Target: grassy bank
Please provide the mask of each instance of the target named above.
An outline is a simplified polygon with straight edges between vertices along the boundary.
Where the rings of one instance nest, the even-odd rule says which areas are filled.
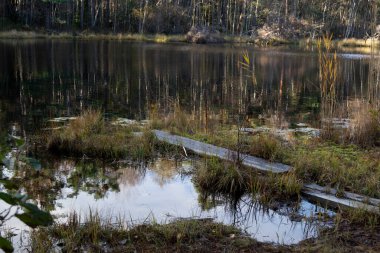
[[[192,219],[178,220],[167,224],[160,224],[151,222],[134,226],[127,228],[121,221],[116,224],[109,221],[101,220],[97,214],[93,214],[83,220],[78,216],[74,214],[69,219],[68,223],[58,223],[48,228],[43,228],[33,231],[31,238],[31,246],[32,252],[52,252],[57,244],[65,252],[75,252],[79,251],[94,252],[207,252],[250,252],[250,249],[258,247],[263,251],[272,247],[265,244],[259,244],[245,235],[239,230],[233,227],[214,222],[209,219],[194,220]]]
[[[122,221],[116,222],[104,221],[95,213],[84,219],[75,214],[70,216],[68,222],[57,223],[47,228],[38,228],[31,233],[30,245],[32,252],[51,252],[55,250],[61,250],[65,252],[76,252],[80,251],[93,252],[220,252],[354,252],[377,252],[380,248],[378,237],[380,233],[379,227],[370,228],[357,223],[341,222],[339,226],[334,229],[326,229],[322,231],[319,238],[306,240],[297,245],[284,246],[258,242],[244,234],[240,229],[214,222],[210,219],[190,219],[178,220],[165,224],[160,224],[152,222],[132,226],[127,228]]]
[[[161,34],[143,34],[121,33],[105,33],[83,32],[74,33],[66,32],[56,32],[34,31],[30,31],[10,30],[8,31],[0,31],[0,39],[67,39],[90,40],[109,40],[132,41],[144,42],[165,43],[174,43],[178,42],[187,43],[188,41],[186,34],[173,35]],[[261,46],[274,46],[288,44],[297,44],[297,41],[291,41],[273,38],[271,39],[261,39],[248,36],[219,35],[220,39],[218,43],[241,44],[255,44]]]
[[[243,154],[248,154],[266,159],[291,165],[294,169],[286,175],[263,175],[244,168],[238,158],[234,163],[221,161],[215,158],[206,159],[195,171],[194,181],[196,185],[204,191],[240,196],[248,192],[265,203],[281,200],[298,199],[303,183],[313,183],[337,189],[338,194],[347,191],[363,194],[370,197],[380,198],[380,147],[363,148],[357,145],[327,141],[321,138],[313,138],[306,136],[290,136],[286,141],[272,133],[261,132],[253,134],[244,134],[238,131],[234,126],[222,127],[215,122],[209,121],[207,131],[188,115],[177,108],[174,112],[166,117],[153,117],[148,126],[130,125],[124,127],[115,125],[105,121],[100,111],[87,111],[64,127],[53,131],[46,136],[47,149],[52,153],[77,157],[109,158],[120,159],[145,160],[153,157],[157,154],[170,154],[174,156],[184,152],[178,148],[157,141],[148,128],[160,128],[204,142],[239,151]]]
[[[158,43],[181,42],[186,42],[186,38],[185,35],[166,35],[162,34],[152,35],[139,34],[119,33],[115,34],[111,33],[101,33],[83,32],[79,33],[61,32],[54,33],[56,32],[49,33],[42,31],[22,31],[13,30],[9,31],[4,31],[0,32],[0,39],[68,39],[91,40],[121,40],[130,41],[153,42]]]
[[[90,40],[109,40],[132,41],[143,42],[166,43],[174,43],[178,42],[187,43],[188,41],[185,34],[174,35],[160,34],[146,34],[124,33],[98,33],[83,31],[85,32],[57,32],[35,31],[31,30],[25,31],[18,29],[11,29],[0,31],[0,39],[67,39]],[[304,46],[317,45],[317,39],[305,39],[303,38],[292,40],[277,38],[264,38],[241,35],[243,36],[220,35],[220,43],[235,44],[253,44],[264,47],[269,46],[294,45]],[[357,48],[364,50],[365,49],[376,48],[380,47],[380,41],[375,39],[355,39],[351,38],[347,39],[335,40],[333,43],[336,48],[355,50]],[[363,51],[369,53],[372,51]]]

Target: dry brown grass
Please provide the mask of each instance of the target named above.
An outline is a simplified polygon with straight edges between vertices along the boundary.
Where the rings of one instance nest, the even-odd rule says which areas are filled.
[[[62,129],[54,131],[47,138],[47,149],[59,155],[86,156],[100,158],[128,158],[137,159],[148,158],[152,156],[155,143],[153,134],[149,132],[145,132],[141,135],[134,135],[132,132],[133,127],[123,127],[106,124],[100,111],[88,110],[74,120],[70,121],[68,125]]]
[[[219,115],[210,111],[206,108],[202,111],[198,113],[190,113],[184,110],[181,106],[177,100],[173,102],[169,102],[169,105],[163,109],[156,105],[152,105],[149,111],[150,127],[153,129],[164,129],[177,134],[186,135],[199,134],[203,133],[212,134],[219,129],[220,125],[220,120]]]
[[[363,147],[369,147],[377,145],[380,145],[380,109],[367,102],[360,102],[358,101],[352,109],[350,114],[351,122],[347,132],[347,138],[350,142],[354,143]]]

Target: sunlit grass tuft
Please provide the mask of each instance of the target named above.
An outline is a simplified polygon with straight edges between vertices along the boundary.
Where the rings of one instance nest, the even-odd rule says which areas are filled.
[[[77,118],[69,122],[66,128],[54,131],[47,138],[47,149],[57,154],[66,154],[74,156],[81,156],[85,155],[89,157],[104,158],[126,158],[139,159],[148,158],[152,156],[155,143],[155,138],[153,134],[149,132],[144,132],[139,135],[133,134],[132,128],[111,125],[106,123],[100,111],[89,110],[84,112]]]

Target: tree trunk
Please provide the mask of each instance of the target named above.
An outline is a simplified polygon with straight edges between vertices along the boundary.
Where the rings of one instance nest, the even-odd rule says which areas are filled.
[[[84,28],[84,1],[86,0],[81,0],[80,19],[80,24],[82,31]]]

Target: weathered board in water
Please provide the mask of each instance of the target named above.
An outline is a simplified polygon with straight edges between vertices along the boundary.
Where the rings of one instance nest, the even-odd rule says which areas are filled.
[[[337,189],[330,189],[314,184],[305,184],[302,189],[302,194],[318,202],[324,203],[334,208],[338,207],[361,208],[367,211],[375,213],[380,213],[380,200],[348,192],[344,192],[344,196],[340,197],[337,197]],[[158,140],[189,149],[196,153],[201,155],[214,156],[226,160],[235,161],[238,154],[234,151],[198,141],[188,138],[171,134],[160,130],[153,130]],[[272,163],[263,159],[244,154],[240,154],[242,161],[245,166],[251,167],[264,172],[283,173],[290,171],[291,167],[287,165],[279,163]]]
[[[336,208],[340,207],[347,208],[360,208],[373,213],[380,213],[380,200],[378,199],[371,198],[357,194],[348,192],[343,192],[342,198],[337,196],[337,190],[335,189],[320,186],[316,184],[305,184],[302,189],[302,193],[315,201],[327,204],[329,206]]]
[[[163,131],[157,130],[153,130],[158,140],[166,142],[174,145],[181,146],[194,152],[198,154],[217,157],[226,160],[232,161],[236,161],[238,154],[237,152],[224,148],[205,143],[188,138],[171,134]],[[291,168],[290,166],[279,163],[275,163],[269,162],[263,159],[248,155],[244,154],[240,154],[240,158],[242,161],[243,165],[263,171],[267,172],[280,173],[288,172]]]

